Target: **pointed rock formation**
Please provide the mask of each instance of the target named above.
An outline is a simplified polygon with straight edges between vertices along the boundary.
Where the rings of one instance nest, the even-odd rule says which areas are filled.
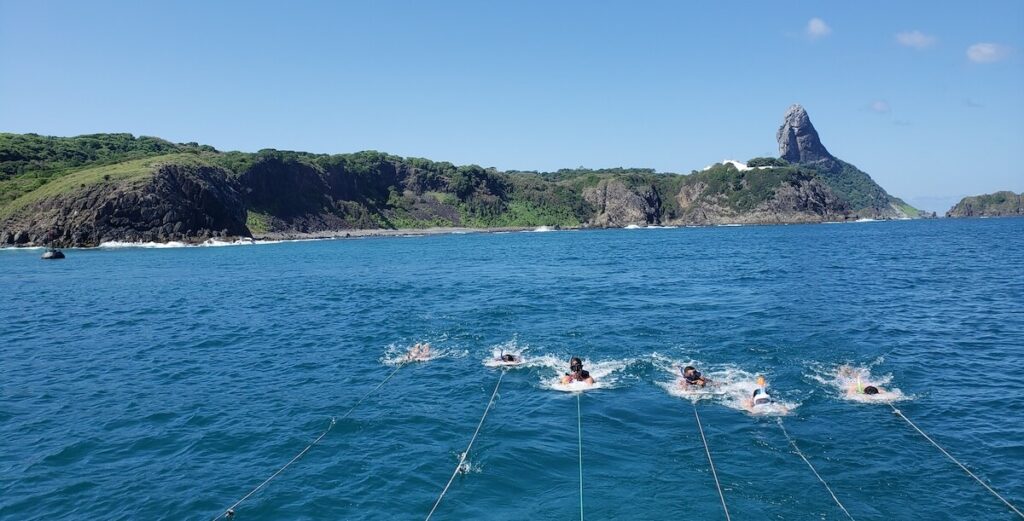
[[[900,199],[890,195],[867,174],[854,166],[831,155],[821,142],[818,133],[811,122],[806,110],[800,104],[793,104],[786,110],[784,120],[777,133],[780,157],[792,163],[812,167],[818,170],[826,183],[836,194],[845,199],[859,216],[875,218],[891,218],[918,217],[917,210]]]
[[[777,139],[780,153],[780,157],[792,163],[811,163],[827,159],[834,159],[820,141],[819,136],[810,119],[805,109],[799,103],[789,106],[785,114],[783,123],[777,131]]]

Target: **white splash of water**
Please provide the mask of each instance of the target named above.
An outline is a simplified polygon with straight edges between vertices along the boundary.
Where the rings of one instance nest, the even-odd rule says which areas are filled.
[[[525,351],[529,350],[529,346],[520,346],[517,339],[513,339],[498,345],[492,346],[491,351],[491,357],[484,359],[483,364],[488,367],[496,368],[501,367],[507,368],[516,367],[526,367],[529,361],[525,355]],[[507,354],[513,355],[516,361],[510,362],[502,360],[502,356]]]
[[[462,349],[438,347],[428,341],[418,341],[411,344],[397,343],[393,343],[386,347],[385,351],[380,360],[383,365],[393,366],[408,363],[416,363],[427,362],[444,358],[461,358],[467,356],[468,352]],[[428,353],[413,356],[412,350],[417,344],[429,346]]]
[[[811,379],[835,390],[838,397],[845,400],[863,403],[892,403],[910,398],[902,393],[901,389],[888,387],[892,380],[891,374],[875,375],[871,373],[871,368],[882,361],[882,357],[867,366],[857,366],[849,364],[829,365],[813,363],[810,367],[811,374],[806,375]],[[862,389],[869,386],[873,386],[879,389],[879,393],[874,395],[863,394]]]
[[[209,247],[240,246],[263,244],[268,244],[281,241],[257,241],[247,238],[238,238],[233,240],[213,239],[212,238],[200,243],[188,243],[179,241],[157,242],[141,242],[109,241],[101,243],[98,248],[105,249],[148,248],[159,249],[166,248]]]
[[[652,357],[652,364],[673,378],[657,383],[670,395],[695,402],[703,400],[713,401],[730,408],[758,416],[786,416],[801,404],[784,400],[769,387],[768,391],[774,400],[768,404],[753,406],[752,401],[753,390],[758,389],[757,375],[732,365],[710,365],[697,360],[676,360],[654,353]],[[680,370],[686,366],[694,366],[704,375],[708,383],[703,389],[684,385]]]
[[[568,370],[569,359],[556,357],[552,355],[546,355],[530,359],[525,366],[540,368],[542,373],[541,386],[553,390],[565,392],[576,392],[612,388],[618,385],[622,373],[635,359],[620,359],[595,362],[585,358],[583,360],[583,368],[588,371],[595,382],[591,384],[580,382],[563,383],[562,378]]]

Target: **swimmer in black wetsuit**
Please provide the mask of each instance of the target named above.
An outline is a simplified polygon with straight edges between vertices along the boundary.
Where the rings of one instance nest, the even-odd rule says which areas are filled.
[[[567,384],[575,382],[584,382],[592,385],[594,381],[589,372],[583,369],[582,359],[573,356],[570,361],[570,373],[566,373],[562,378],[562,383]]]

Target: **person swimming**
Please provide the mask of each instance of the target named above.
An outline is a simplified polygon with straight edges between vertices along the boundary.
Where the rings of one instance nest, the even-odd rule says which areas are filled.
[[[682,387],[692,387],[694,386],[703,388],[708,382],[699,371],[698,372],[694,366],[686,366],[682,371],[683,380],[679,383]]]
[[[753,391],[751,402],[752,407],[757,407],[773,403],[773,399],[764,388],[758,388]]]
[[[520,360],[515,355],[506,353],[501,355],[498,359],[498,361],[506,363],[518,363]]]
[[[758,376],[757,381],[758,387],[753,391],[750,402],[751,409],[756,409],[756,408],[772,404],[774,400],[767,391],[764,376]]]
[[[864,386],[861,380],[861,376],[856,373],[855,378],[856,381],[848,386],[847,391],[847,397],[851,398],[855,398],[860,395],[875,396],[885,392],[884,390],[874,385],[870,385]],[[840,371],[840,375],[842,375],[842,368]]]
[[[594,380],[588,371],[584,370],[582,360],[577,357],[572,357],[570,361],[570,372],[565,374],[561,380],[563,384],[569,384],[575,382],[584,382],[589,384],[593,384]]]
[[[405,361],[423,361],[428,360],[431,356],[431,347],[429,343],[415,343],[409,350],[405,356]]]

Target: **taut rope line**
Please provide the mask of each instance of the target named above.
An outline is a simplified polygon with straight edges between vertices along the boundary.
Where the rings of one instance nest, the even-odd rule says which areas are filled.
[[[216,516],[212,521],[216,521],[222,518],[232,519],[235,513],[235,508],[248,499],[280,474],[287,468],[299,459],[314,446],[320,442],[328,432],[332,430],[338,419],[345,419],[362,403],[370,396],[378,390],[398,372],[404,364],[399,364],[391,373],[375,387],[364,395],[350,408],[339,418],[332,418],[328,427],[315,439],[282,467],[229,507],[222,513]]]
[[[579,484],[580,506],[580,517],[581,521],[584,521],[584,510],[583,487],[583,467],[582,444],[581,412],[580,406],[581,392],[577,392],[578,434],[579,473]]]
[[[780,417],[776,419],[783,433],[800,458],[805,462],[829,493],[835,502],[851,521],[855,521],[851,514],[847,510],[834,493],[827,483],[819,474],[814,467],[804,455],[795,442],[790,436],[786,430]]]
[[[502,370],[489,401],[472,437],[465,451],[461,453],[458,463],[452,475],[443,489],[441,493],[426,517],[428,521],[434,513],[457,475],[464,467],[465,461],[481,429],[485,419],[493,404],[499,388],[506,371]]]
[[[717,474],[710,452],[702,426],[700,418],[697,410],[696,403],[693,403],[693,408],[699,431],[701,436],[712,473],[721,502],[725,516],[727,521],[731,521],[731,519]]]
[[[1001,501],[1015,513],[1024,520],[1024,514],[1017,508],[977,476],[918,427],[898,409],[891,404],[889,404],[895,414],[904,420],[920,434],[971,477],[984,487],[993,495]]]

